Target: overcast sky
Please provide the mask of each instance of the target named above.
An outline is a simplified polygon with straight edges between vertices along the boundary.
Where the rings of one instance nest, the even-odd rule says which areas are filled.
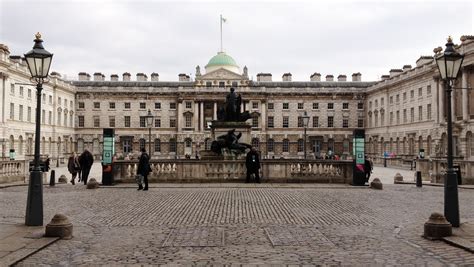
[[[280,81],[283,73],[291,72],[295,81],[307,81],[312,73],[319,72],[323,76],[345,74],[350,79],[353,72],[361,72],[363,81],[376,80],[393,68],[400,68],[406,64],[415,65],[415,61],[422,55],[432,55],[433,47],[444,46],[447,35],[452,35],[455,43],[459,43],[460,35],[473,35],[473,17],[474,9],[472,1],[364,1],[277,1],[155,1],[149,0],[131,1],[118,1],[0,0],[0,42],[8,46],[12,55],[22,54],[32,49],[34,34],[38,31],[42,33],[45,48],[54,55],[51,69],[75,79],[79,72],[102,72],[109,80],[110,74],[135,73],[142,72],[149,76],[153,72],[160,73],[160,80],[177,81],[179,73],[186,73],[194,77],[196,65],[200,65],[203,73],[205,64],[220,50],[219,14],[223,15],[227,20],[223,27],[224,51],[233,57],[241,68],[246,65],[251,78],[262,72],[273,73],[273,81]]]

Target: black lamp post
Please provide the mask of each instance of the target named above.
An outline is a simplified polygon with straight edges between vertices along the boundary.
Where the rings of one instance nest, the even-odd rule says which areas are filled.
[[[310,117],[308,116],[306,111],[305,111],[303,116],[302,117],[304,129],[304,159],[308,158],[307,157],[307,144],[306,146],[307,140],[307,129]]]
[[[151,129],[153,125],[154,117],[149,108],[148,113],[145,117],[146,119],[147,126],[149,129],[149,154],[151,159]]]
[[[42,173],[40,167],[40,136],[41,108],[42,84],[48,81],[47,79],[53,55],[44,49],[40,33],[36,33],[35,37],[33,49],[25,54],[24,55],[30,72],[32,77],[31,80],[36,82],[37,96],[36,120],[34,160],[34,167],[30,174],[26,211],[25,222],[26,226],[39,226],[43,225],[43,207],[42,184]]]
[[[444,213],[447,220],[451,223],[453,227],[459,227],[460,223],[459,214],[458,187],[457,180],[457,175],[454,171],[453,166],[453,154],[452,119],[451,95],[453,82],[457,77],[463,61],[464,56],[455,51],[453,45],[454,47],[451,37],[449,37],[446,44],[446,49],[443,53],[436,57],[436,61],[442,80],[443,80],[446,92],[447,116],[447,169],[445,182],[444,199]]]

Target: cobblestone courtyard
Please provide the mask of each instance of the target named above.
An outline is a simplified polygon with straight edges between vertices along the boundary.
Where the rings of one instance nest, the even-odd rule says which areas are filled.
[[[86,190],[84,185],[60,185],[54,188],[44,187],[45,225],[56,212],[66,214],[74,225],[74,238],[70,240],[60,240],[20,262],[17,266],[101,264],[194,264],[198,265],[247,264],[262,264],[397,265],[416,265],[439,266],[450,264],[474,265],[474,254],[439,241],[429,241],[422,238],[423,224],[434,211],[443,212],[443,188],[427,186],[419,189],[411,185],[385,185],[384,191],[344,186],[319,185],[237,184],[179,185],[155,184],[148,192],[138,191],[134,188],[101,188],[97,190]],[[27,192],[27,186],[0,189],[0,224],[23,224]],[[474,222],[474,190],[459,189],[462,222]]]

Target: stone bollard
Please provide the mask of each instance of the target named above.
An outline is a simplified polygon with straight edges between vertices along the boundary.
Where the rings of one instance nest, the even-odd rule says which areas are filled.
[[[382,190],[383,188],[383,186],[379,178],[374,178],[372,182],[370,184],[370,188],[376,189],[378,190]]]
[[[73,225],[71,224],[66,216],[62,214],[56,214],[54,216],[49,224],[47,224],[46,229],[45,236],[48,237],[59,237],[62,239],[70,239],[74,236],[72,236],[73,232]]]
[[[64,174],[60,176],[58,180],[58,183],[67,183],[67,179],[65,175]]]
[[[86,187],[88,189],[95,189],[99,188],[99,184],[96,180],[95,178],[93,178],[89,179],[89,180]]]
[[[50,179],[50,184],[48,185],[52,186],[55,186],[55,170],[51,170]]]
[[[444,237],[451,236],[452,234],[452,226],[445,218],[442,214],[438,213],[434,212],[436,213],[432,213],[429,219],[424,225],[424,232],[423,237],[432,240],[438,240]]]
[[[398,183],[403,182],[403,177],[400,173],[396,173],[396,175],[394,177],[394,183]]]

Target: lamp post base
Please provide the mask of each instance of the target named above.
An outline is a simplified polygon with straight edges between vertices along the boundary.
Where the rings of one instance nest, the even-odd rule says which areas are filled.
[[[457,179],[457,175],[453,169],[448,169],[446,175],[445,185],[444,200],[445,201],[444,206],[444,213],[447,221],[450,222],[453,227],[460,227],[459,210],[458,192]]]
[[[39,170],[34,170],[30,172],[30,177],[28,191],[27,204],[25,220],[25,225],[30,226],[43,226],[43,209],[42,178],[42,172]]]

